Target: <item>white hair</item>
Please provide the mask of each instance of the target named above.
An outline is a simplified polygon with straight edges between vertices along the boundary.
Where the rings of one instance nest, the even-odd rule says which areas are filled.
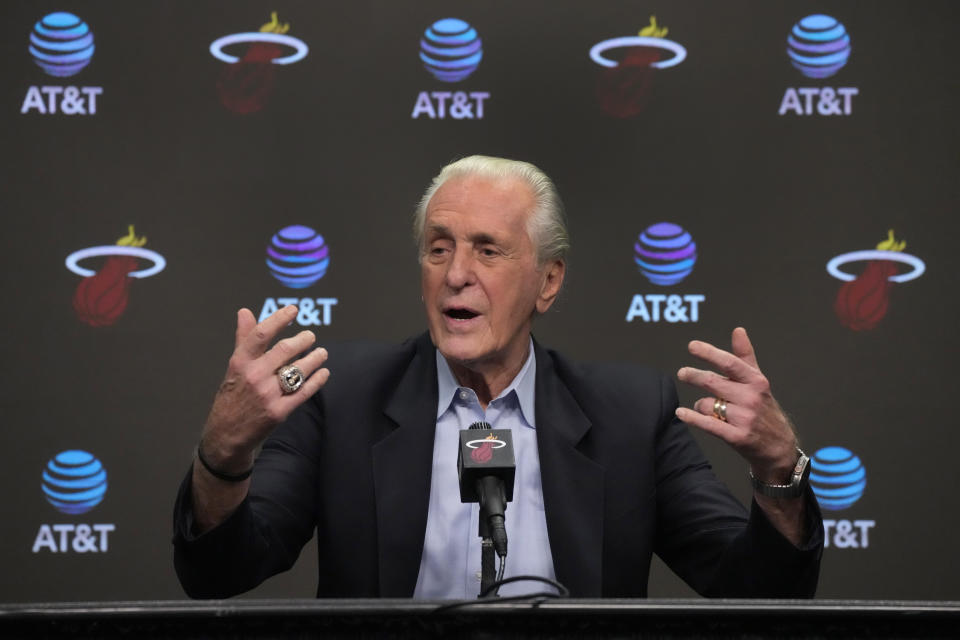
[[[549,177],[533,164],[521,161],[478,155],[463,158],[445,166],[433,180],[421,199],[415,213],[413,228],[414,238],[421,260],[426,249],[424,245],[426,210],[431,198],[444,183],[452,178],[479,177],[495,181],[514,178],[521,181],[529,187],[535,199],[535,204],[527,223],[528,234],[537,251],[537,264],[541,267],[549,261],[564,260],[570,247],[569,237],[566,227],[563,205],[555,186]]]

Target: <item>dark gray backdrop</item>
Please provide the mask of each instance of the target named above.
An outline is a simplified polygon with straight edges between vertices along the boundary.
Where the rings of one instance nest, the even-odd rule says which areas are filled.
[[[0,27],[0,128],[5,244],[2,290],[6,303],[2,403],[6,414],[1,601],[182,598],[171,564],[169,511],[232,346],[236,308],[247,305],[258,315],[266,297],[297,295],[272,279],[263,261],[271,234],[290,224],[307,224],[325,236],[331,252],[330,270],[303,296],[338,298],[330,326],[314,327],[320,339],[372,337],[396,341],[423,329],[415,256],[409,236],[410,213],[430,178],[446,161],[475,152],[532,160],[554,178],[567,205],[574,246],[563,298],[534,328],[540,340],[580,359],[645,361],[670,372],[689,362],[684,346],[693,337],[727,345],[732,327],[747,326],[778,398],[794,418],[808,453],[833,444],[853,450],[867,467],[868,486],[862,500],[828,518],[875,521],[867,548],[830,548],[825,553],[820,593],[822,597],[959,599],[957,564],[955,358],[958,175],[956,2],[505,2],[80,2],[6,2]],[[128,307],[112,326],[93,328],[81,322],[70,305],[81,278],[65,268],[64,259],[77,249],[115,243],[131,223],[168,262],[162,274],[131,282]],[[273,10],[311,50],[302,62],[275,68],[273,89],[258,113],[237,115],[221,105],[216,87],[225,65],[207,51],[212,40],[267,23]],[[652,13],[689,52],[683,64],[654,73],[641,114],[622,120],[604,114],[595,95],[600,69],[587,55],[596,42],[637,33]],[[928,269],[921,278],[891,287],[889,312],[873,330],[853,331],[841,325],[832,307],[841,284],[824,267],[835,255],[876,246],[891,227]],[[34,23],[52,11],[72,11],[91,26],[97,48],[90,66],[71,78],[51,78],[34,65],[26,47]],[[40,491],[41,471],[51,458],[67,448],[91,451],[108,468],[109,488],[103,503],[82,516],[61,515]],[[853,50],[848,64],[832,78],[810,81],[788,63],[786,33],[803,16],[823,12],[838,18],[850,33]],[[475,74],[455,86],[428,76],[417,57],[419,36],[429,24],[447,16],[469,21],[483,38],[484,58]],[[667,292],[648,283],[634,267],[632,244],[643,228],[665,220],[689,229],[699,247],[694,273]],[[115,523],[107,553],[30,552],[42,524]],[[103,86],[95,116],[19,113],[29,86]],[[697,324],[624,322],[633,294],[704,294]],[[777,115],[787,87],[858,87],[851,116]],[[419,91],[490,91],[483,120],[410,119]],[[309,545],[295,570],[252,592],[258,596],[310,596],[315,587],[315,555]],[[697,434],[719,473],[745,501],[749,498],[744,463],[722,444]],[[685,595],[690,592],[658,564],[651,579],[651,596]],[[699,394],[682,387],[687,405]]]

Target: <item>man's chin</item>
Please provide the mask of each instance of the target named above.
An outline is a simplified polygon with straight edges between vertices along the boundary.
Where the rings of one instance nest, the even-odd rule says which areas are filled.
[[[473,366],[483,362],[484,356],[476,351],[465,349],[447,349],[438,347],[439,352],[449,363],[459,365],[468,368],[473,368]]]
[[[490,354],[474,341],[460,336],[445,336],[438,341],[434,340],[435,345],[440,353],[448,362],[470,368],[474,365],[481,363],[490,357]]]

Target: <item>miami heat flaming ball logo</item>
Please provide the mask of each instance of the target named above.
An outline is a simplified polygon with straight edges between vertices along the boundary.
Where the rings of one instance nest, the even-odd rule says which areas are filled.
[[[842,325],[856,331],[873,329],[885,316],[888,311],[890,292],[894,284],[906,282],[920,277],[925,272],[925,265],[922,260],[904,252],[906,241],[896,241],[893,230],[889,230],[887,239],[879,243],[874,250],[855,251],[834,257],[827,263],[827,271],[834,277],[845,282],[839,290],[834,307],[835,311]],[[845,264],[863,261],[868,262],[858,277],[841,269]],[[901,273],[897,262],[909,268]]]
[[[473,461],[479,464],[485,464],[491,462],[493,455],[493,450],[507,446],[505,442],[499,439],[492,433],[485,438],[481,439],[468,441],[466,444],[471,450],[470,456]]]
[[[78,285],[73,298],[73,307],[80,321],[94,327],[108,326],[115,323],[127,308],[130,286],[134,279],[146,278],[160,273],[166,267],[166,261],[159,253],[144,248],[146,237],[137,237],[132,224],[128,229],[128,234],[118,239],[115,245],[89,247],[70,254],[65,261],[69,270],[83,277]],[[96,271],[82,266],[81,261],[100,257],[107,258]]]
[[[666,39],[669,28],[658,26],[656,16],[651,16],[649,25],[641,29],[637,36],[617,37],[597,43],[590,50],[591,59],[603,68],[597,84],[597,95],[601,108],[609,115],[619,118],[628,118],[639,114],[644,108],[655,74],[661,70],[678,65],[687,57],[686,49],[679,43]],[[619,59],[611,58],[608,53],[620,49]]]
[[[214,57],[227,63],[217,83],[217,90],[221,103],[228,109],[239,114],[255,113],[263,108],[273,90],[277,66],[288,65],[302,60],[308,54],[308,47],[304,42],[287,34],[290,28],[289,23],[280,24],[277,12],[271,12],[271,21],[261,26],[258,32],[247,32],[231,34],[215,40],[210,46],[210,52]],[[225,47],[239,44],[249,44],[242,58],[225,52]]]

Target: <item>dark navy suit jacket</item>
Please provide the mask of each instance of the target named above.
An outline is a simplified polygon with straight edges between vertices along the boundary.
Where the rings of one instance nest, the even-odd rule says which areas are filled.
[[[783,598],[812,597],[816,587],[823,540],[819,510],[809,490],[807,499],[809,541],[799,550],[775,530],[755,503],[749,514],[716,477],[686,426],[674,418],[677,398],[673,382],[650,369],[633,365],[579,365],[535,343],[537,361],[535,410],[545,512],[557,579],[576,597],[645,597],[651,555],[655,552],[696,591],[707,596]],[[225,597],[246,591],[277,572],[290,568],[316,529],[319,549],[318,597],[410,597],[417,581],[427,517],[438,390],[434,348],[427,333],[400,345],[352,344],[329,347],[332,376],[325,388],[296,411],[270,436],[256,462],[249,496],[225,523],[199,537],[191,533],[190,474],[181,485],[174,514],[175,567],[184,589],[191,597]]]

